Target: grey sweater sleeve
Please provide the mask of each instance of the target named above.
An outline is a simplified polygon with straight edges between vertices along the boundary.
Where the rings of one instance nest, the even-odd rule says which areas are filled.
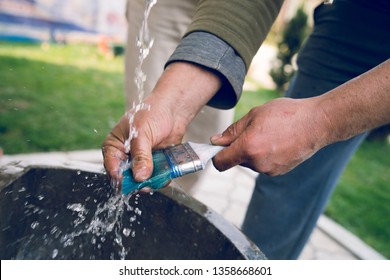
[[[246,68],[243,59],[237,54],[233,48],[224,41],[212,34],[205,32],[194,32],[184,37],[166,64],[166,66],[173,62],[182,61],[194,63],[207,68],[214,72],[221,77],[222,85],[220,89],[208,103],[209,106],[221,109],[228,109],[234,107],[240,98],[246,73]]]

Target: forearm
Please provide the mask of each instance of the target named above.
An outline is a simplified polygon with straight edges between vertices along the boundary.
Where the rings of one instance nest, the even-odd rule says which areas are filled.
[[[377,127],[390,122],[390,59],[369,71],[323,95],[316,98],[316,101],[326,121],[326,129],[327,131],[326,144],[344,140],[363,132]]]
[[[157,107],[162,108],[174,114],[173,117],[177,126],[175,133],[184,133],[185,128],[206,103],[211,99],[221,86],[221,80],[219,76],[213,72],[198,65],[185,62],[176,62],[171,64],[167,67],[157,83],[151,95],[145,99],[145,103],[149,104],[152,110]]]
[[[221,171],[228,169],[239,164],[250,168],[258,172],[274,175],[278,175],[286,173],[310,157],[320,149],[330,144],[347,139],[362,132],[390,122],[390,59],[376,68],[344,84],[325,94],[315,97],[303,99],[277,98],[261,106],[256,107],[222,133],[211,138],[212,144],[228,146],[213,158],[214,166]]]
[[[241,95],[246,72],[245,65],[241,58],[230,45],[212,34],[204,32],[193,32],[182,40],[181,42],[169,59],[166,65],[168,65],[174,62],[188,62],[193,63],[218,74],[222,81],[222,85],[209,102],[208,105],[216,108],[225,109],[234,107],[239,99]]]

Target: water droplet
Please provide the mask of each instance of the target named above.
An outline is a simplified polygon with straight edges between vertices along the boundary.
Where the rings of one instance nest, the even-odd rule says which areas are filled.
[[[140,216],[142,213],[142,212],[139,208],[135,208],[134,212],[138,215]]]
[[[52,253],[52,257],[53,259],[57,257],[56,256],[58,255],[58,249],[54,249]]]
[[[130,235],[131,231],[132,230],[128,228],[124,228],[123,230],[123,234],[127,237]]]
[[[69,204],[67,205],[67,209],[77,212],[86,212],[86,210],[84,206],[80,203],[76,203],[74,204]]]
[[[31,222],[31,227],[32,229],[36,229],[39,225],[39,222],[35,221],[32,223]]]

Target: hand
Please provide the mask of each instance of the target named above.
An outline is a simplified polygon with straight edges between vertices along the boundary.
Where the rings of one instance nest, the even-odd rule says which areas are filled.
[[[153,106],[153,110],[143,109],[135,113],[133,123],[137,130],[137,136],[131,142],[130,146],[131,150],[129,151],[126,150],[125,143],[128,139],[130,129],[129,116],[134,114],[134,110],[129,110],[120,120],[108,135],[103,143],[102,149],[104,158],[104,165],[108,175],[120,185],[122,177],[120,168],[123,161],[127,160],[130,154],[134,154],[131,158],[132,164],[132,169],[138,171],[134,175],[136,181],[142,181],[147,179],[153,169],[151,158],[151,154],[152,148],[161,148],[170,145],[180,143],[183,132],[178,128],[175,129],[176,133],[173,132],[174,122],[173,113],[163,105],[157,106],[155,99],[151,97],[145,100],[146,104]],[[136,154],[131,153],[135,150]]]
[[[280,98],[271,101],[262,106],[253,108],[250,112],[241,119],[229,127],[223,134],[212,137],[211,142],[216,145],[228,146],[214,157],[213,162],[216,168],[221,171],[226,170],[236,165],[240,165],[251,168],[252,170],[274,176],[286,173],[311,156],[318,150],[326,144],[324,136],[326,132],[326,119],[321,113],[321,109],[317,108],[316,98],[306,99],[296,99]]]
[[[219,89],[221,85],[220,79],[216,74],[194,64],[181,62],[177,62],[171,64],[164,72],[150,95],[143,101],[150,106],[150,110],[142,110],[137,112],[134,116],[134,124],[137,129],[138,133],[137,137],[133,138],[131,142],[130,148],[133,176],[136,181],[143,181],[147,179],[151,176],[153,170],[152,153],[152,149],[161,148],[180,143],[185,132],[187,126],[194,117]],[[111,178],[120,182],[123,174],[119,174],[120,166],[121,161],[127,159],[129,155],[126,151],[124,144],[129,135],[129,122],[127,117],[123,116],[106,138],[102,147],[104,159],[104,166]]]
[[[311,156],[321,148],[329,144],[348,139],[360,133],[390,122],[389,108],[390,104],[390,81],[389,77],[390,67],[390,58],[380,65],[324,94],[315,97],[303,99],[297,99],[279,98],[253,109],[239,121],[232,125],[221,135],[212,137],[211,142],[216,145],[228,146],[214,157],[213,161],[216,168],[221,171],[228,169],[239,164],[259,172],[271,175],[278,175],[286,173]]]

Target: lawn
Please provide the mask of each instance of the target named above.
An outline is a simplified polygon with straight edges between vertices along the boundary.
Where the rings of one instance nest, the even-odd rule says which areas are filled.
[[[123,84],[123,57],[107,58],[99,54],[95,46],[75,45],[35,45],[15,44],[0,42],[0,146],[6,154],[26,153],[48,151],[64,151],[86,149],[99,149],[105,136],[122,114],[124,109]],[[384,141],[366,141],[355,155],[343,175],[332,197],[326,210],[327,215],[357,235],[388,258],[390,257],[390,144]],[[246,91],[236,109],[236,119],[242,116],[254,104],[261,104],[279,95],[273,90],[260,89],[253,91]]]
[[[95,47],[89,46],[64,46],[58,45],[50,46],[10,44],[0,43],[0,90],[1,94],[0,105],[0,145],[6,154],[60,150],[69,150],[99,148],[103,138],[122,114],[124,110],[123,93],[123,65],[121,57],[110,60],[98,54]]]

